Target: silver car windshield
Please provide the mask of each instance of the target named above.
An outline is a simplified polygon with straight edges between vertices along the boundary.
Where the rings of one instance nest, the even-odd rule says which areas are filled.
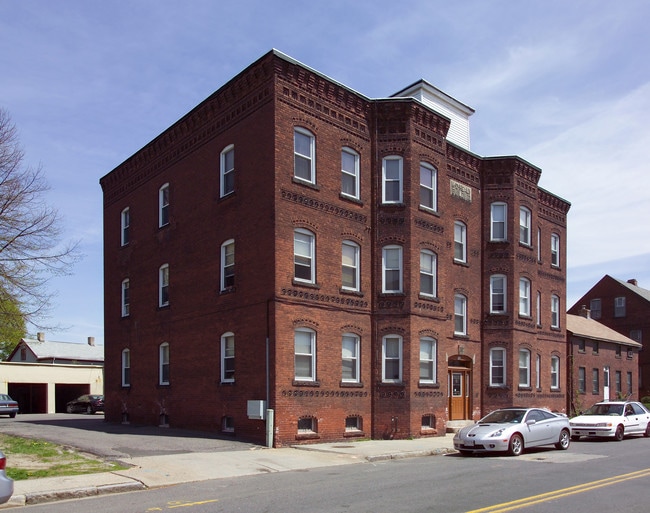
[[[498,410],[491,413],[479,421],[479,424],[492,424],[515,423],[520,423],[525,416],[526,410]]]

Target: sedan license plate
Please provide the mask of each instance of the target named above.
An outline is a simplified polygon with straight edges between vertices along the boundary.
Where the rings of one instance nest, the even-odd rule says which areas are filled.
[[[468,447],[473,447],[475,444],[474,440],[466,440],[464,445]]]

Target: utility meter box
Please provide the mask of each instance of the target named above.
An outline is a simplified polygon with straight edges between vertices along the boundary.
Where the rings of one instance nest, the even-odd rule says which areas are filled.
[[[249,419],[254,419],[265,420],[266,401],[262,400],[247,400],[247,414]]]

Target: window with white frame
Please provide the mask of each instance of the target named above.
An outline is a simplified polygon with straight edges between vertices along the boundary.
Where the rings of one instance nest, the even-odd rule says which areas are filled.
[[[437,272],[437,258],[436,254],[428,250],[422,250],[420,253],[420,294],[429,297],[435,297],[437,292],[436,288],[437,282],[436,278]]]
[[[420,368],[419,379],[420,383],[436,383],[437,378],[436,371],[436,367],[437,341],[430,337],[422,337],[420,340]]]
[[[221,249],[221,289],[222,291],[230,289],[235,286],[235,241],[231,239],[222,244]]]
[[[362,417],[356,415],[346,417],[345,422],[345,432],[351,432],[362,431]]]
[[[342,382],[360,382],[360,376],[359,371],[360,365],[360,360],[359,356],[360,348],[360,339],[358,335],[351,333],[345,333],[342,337]]]
[[[600,319],[602,315],[602,302],[600,298],[590,299],[590,315],[592,319]]]
[[[506,290],[507,280],[505,275],[492,275],[490,278],[490,313],[502,313],[506,312],[507,305],[506,304]]]
[[[398,293],[402,292],[402,246],[391,245],[383,248],[382,253],[382,292],[387,293]]]
[[[506,384],[506,352],[504,348],[492,348],[490,351],[490,386],[497,387],[504,387]]]
[[[131,371],[130,373],[131,365],[130,350],[125,348],[122,352],[121,363],[121,387],[130,387],[131,383]]]
[[[491,203],[491,241],[503,241],[507,240],[507,204],[501,202]]]
[[[531,212],[528,208],[524,207],[520,207],[520,243],[530,246],[532,245],[532,239],[531,228],[532,216]]]
[[[538,228],[537,233],[537,261],[540,262],[542,261],[542,233],[541,228]]]
[[[536,388],[539,389],[541,388],[541,355],[537,354],[536,357]]]
[[[342,287],[344,290],[357,291],[360,289],[360,267],[359,263],[360,255],[360,249],[359,245],[346,239],[342,244]]]
[[[235,173],[234,160],[234,145],[229,145],[221,152],[220,159],[220,196],[223,197],[233,192],[234,190],[234,177]]]
[[[402,381],[402,337],[397,335],[385,335],[382,340],[382,381],[386,383],[398,383]]]
[[[455,294],[454,301],[454,335],[467,335],[467,300],[466,296],[459,294]]]
[[[302,417],[298,419],[298,423],[297,428],[298,434],[310,434],[317,433],[317,422],[315,418],[311,417]]]
[[[234,418],[231,416],[223,416],[222,419],[222,428],[221,426],[222,432],[230,433],[234,433],[235,429],[234,424]]]
[[[303,128],[297,127],[294,130],[294,176],[299,179],[314,184],[316,183],[315,153],[315,137],[311,132]]]
[[[235,335],[231,332],[223,334],[221,338],[221,383],[230,383],[235,381]]]
[[[552,232],[551,237],[551,265],[554,267],[560,267],[560,238],[558,234]]]
[[[169,305],[169,265],[164,263],[159,269],[159,300],[158,307],[165,307]]]
[[[531,289],[531,282],[526,278],[520,278],[519,289],[519,315],[521,316],[530,317],[531,313],[531,299],[530,295]]]
[[[619,297],[615,297],[614,302],[614,317],[626,317],[626,298],[623,296]]]
[[[551,356],[551,389],[556,390],[560,388],[560,358],[557,356]]]
[[[130,210],[128,207],[121,211],[121,245],[123,246],[127,245],[130,241]]]
[[[525,349],[520,349],[519,354],[519,387],[530,387],[531,385],[530,375],[531,371],[530,367],[531,361],[531,354],[529,350]]]
[[[127,278],[122,281],[121,288],[121,316],[126,317],[130,315],[130,292],[129,294],[130,286],[130,280]]]
[[[428,209],[435,211],[437,210],[437,169],[430,165],[425,163],[420,163],[420,205]]]
[[[402,157],[396,156],[389,156],[382,159],[382,203],[389,204],[399,204],[403,202],[403,161]]]
[[[170,385],[170,357],[169,344],[165,342],[159,345],[159,385]]]
[[[537,290],[536,299],[536,322],[537,326],[541,326],[542,325],[541,316],[541,292]]]
[[[551,295],[551,327],[556,328],[560,328],[560,298],[556,295]]]
[[[169,210],[170,208],[170,189],[169,184],[164,184],[159,190],[159,227],[165,226],[169,224],[170,216]]]
[[[314,261],[315,237],[313,233],[304,229],[296,229],[294,232],[294,280],[309,283],[315,283],[315,263]]]
[[[342,174],[341,193],[345,196],[347,196],[358,200],[360,196],[359,175],[359,155],[352,149],[344,147],[341,152],[341,164]]]
[[[467,262],[467,228],[464,223],[460,221],[456,221],[454,225],[454,259],[455,261],[464,263]]]
[[[295,349],[294,354],[295,355],[294,364],[295,372],[294,370],[295,379],[301,381],[316,381],[316,334],[313,330],[305,328],[295,329],[294,336],[294,345]]]

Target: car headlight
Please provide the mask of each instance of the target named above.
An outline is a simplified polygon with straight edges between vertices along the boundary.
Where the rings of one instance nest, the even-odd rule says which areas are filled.
[[[501,429],[499,430],[494,432],[489,435],[491,437],[499,437],[503,434],[504,430],[505,429]]]

